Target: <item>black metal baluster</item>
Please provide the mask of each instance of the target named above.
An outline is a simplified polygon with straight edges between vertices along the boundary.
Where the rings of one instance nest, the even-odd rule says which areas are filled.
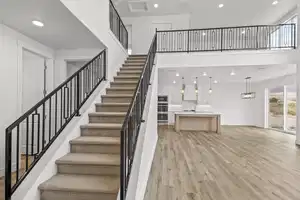
[[[12,131],[7,129],[6,128],[6,132],[5,153],[5,161],[6,159],[5,166],[5,200],[11,200],[11,190],[12,186],[11,182],[12,176],[12,139]]]
[[[61,100],[60,104],[61,102],[60,107],[60,129],[62,127],[63,123],[63,108],[64,110],[63,105],[63,88],[60,89],[61,92],[60,93]]]
[[[42,106],[42,151],[44,149],[45,141],[45,116],[46,118],[45,113],[45,102]]]
[[[20,160],[19,156],[21,155],[19,155],[20,153],[19,149],[20,145],[20,134],[19,125],[17,125],[17,139],[16,144],[17,142],[16,146],[17,144],[16,149],[16,183],[18,182],[19,178],[19,164]]]
[[[58,119],[57,113],[58,107],[57,103],[58,105],[57,92],[55,95],[55,121],[54,130],[56,135],[57,131],[57,121],[58,123],[57,117]]]
[[[51,117],[52,109],[51,111],[52,107],[52,105],[51,96],[49,99],[49,126],[48,124],[49,132],[48,134],[50,135],[48,135],[49,137],[49,141],[48,142],[50,143],[52,135],[51,132],[52,125],[51,122],[52,115]]]
[[[28,171],[28,163],[29,155],[28,157],[29,153],[29,117],[27,117],[26,120],[26,156],[25,167],[25,171]]]

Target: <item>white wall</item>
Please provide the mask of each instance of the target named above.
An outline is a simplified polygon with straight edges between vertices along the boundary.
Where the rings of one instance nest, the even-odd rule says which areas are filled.
[[[126,50],[122,46],[110,29],[109,22],[109,0],[75,0],[77,1],[69,0],[60,0],[83,24],[106,46],[108,55],[107,63],[108,67],[107,74],[107,79],[112,80],[114,75],[116,75],[117,70],[121,67],[128,55]]]
[[[153,160],[156,146],[158,138],[157,127],[157,101],[158,79],[158,69],[154,66],[152,73],[151,82],[148,92],[145,107],[143,118],[146,122],[141,125],[133,163],[131,175],[128,188],[127,199],[134,200],[142,200],[144,197]]]
[[[60,49],[62,50],[57,50],[55,53],[55,66],[54,71],[55,75],[54,78],[55,86],[57,86],[61,83],[68,77],[67,68],[67,61],[75,61],[90,60],[100,53],[103,49],[77,49],[69,50],[71,49],[66,50]]]
[[[4,175],[4,155],[5,133],[4,129],[20,116],[22,111],[21,107],[22,99],[22,86],[23,56],[23,50],[25,49],[33,52],[47,58],[48,60],[49,74],[48,81],[49,91],[53,88],[53,66],[54,51],[52,49],[37,42],[2,24],[0,24],[0,82],[1,80],[0,89],[1,96],[0,105],[0,111],[1,109],[0,118],[0,176]]]
[[[252,111],[254,114],[255,118],[255,125],[259,127],[265,127],[265,112],[266,108],[265,99],[265,89],[268,88],[274,88],[279,86],[290,85],[296,85],[296,76],[294,73],[293,75],[289,75],[280,77],[279,78],[271,79],[263,81],[253,84],[253,88],[256,92],[256,97],[254,105],[256,107],[252,107]]]
[[[288,64],[293,64],[297,63],[297,59],[298,55],[296,50],[277,50],[271,51],[238,51],[218,52],[196,53],[158,53],[157,55],[158,63],[160,68],[177,67],[201,67],[224,66],[234,66],[265,65]]]
[[[199,85],[198,102],[198,108],[205,103],[210,106],[206,106],[205,110],[221,113],[221,125],[255,125],[255,116],[253,115],[252,108],[255,103],[253,100],[245,100],[241,99],[240,94],[245,91],[245,86],[243,82],[238,83],[224,83],[216,84],[212,85],[213,92],[209,96],[208,92],[209,86],[207,85]],[[170,112],[169,117],[169,123],[172,124],[174,123],[174,111],[178,111],[175,109],[183,109],[179,107],[182,103],[180,91],[181,87],[179,84],[174,84],[172,85],[159,85],[158,90],[158,95],[168,95],[169,99],[169,108]]]
[[[158,24],[171,24],[172,29],[188,29],[190,26],[190,15],[186,14],[182,14],[184,15],[178,15],[156,16],[134,17],[124,17],[122,18],[123,22],[127,25],[131,25],[132,27],[132,53],[135,54],[147,54],[148,51],[155,32],[155,27],[160,25]]]

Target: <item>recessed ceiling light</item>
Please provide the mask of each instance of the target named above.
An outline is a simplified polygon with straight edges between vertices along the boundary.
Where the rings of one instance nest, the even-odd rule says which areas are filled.
[[[234,71],[233,71],[229,74],[232,76],[236,75]]]
[[[217,84],[219,82],[216,80],[214,80],[214,83]]]
[[[154,8],[158,8],[159,5],[158,4],[154,4]]]
[[[279,2],[276,0],[272,2],[272,5],[277,5]]]
[[[173,84],[176,84],[176,81],[174,79]]]
[[[177,78],[179,75],[179,73],[176,73]]]
[[[36,26],[41,27],[45,26],[44,25],[41,21],[33,20],[32,23],[33,24]]]
[[[219,4],[219,8],[220,8],[224,7],[224,4]]]
[[[207,76],[207,73],[205,72],[203,72],[203,76]]]

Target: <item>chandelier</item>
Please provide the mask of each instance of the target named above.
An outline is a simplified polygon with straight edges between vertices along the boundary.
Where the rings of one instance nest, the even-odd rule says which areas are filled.
[[[256,97],[256,93],[251,91],[251,77],[246,77],[245,80],[246,87],[246,91],[243,93],[241,93],[241,98],[244,99],[254,99]]]

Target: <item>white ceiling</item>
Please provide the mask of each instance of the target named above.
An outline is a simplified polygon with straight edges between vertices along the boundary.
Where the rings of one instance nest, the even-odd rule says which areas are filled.
[[[257,82],[265,80],[279,77],[296,73],[296,66],[292,64],[290,65],[275,65],[261,66],[257,66],[223,67],[225,66],[219,67],[213,67],[207,68],[203,67],[195,68],[189,68],[159,69],[159,84],[173,84],[174,79],[178,85],[182,83],[182,76],[186,84],[193,84],[194,80],[198,77],[198,82],[205,84],[209,82],[209,77],[212,77],[212,81],[217,80],[218,84],[234,82],[238,83],[239,82],[244,82],[246,77],[252,77],[252,82]],[[236,75],[232,76],[230,74],[233,70]],[[203,72],[207,72],[207,76],[203,76]],[[179,77],[176,76],[177,73],[179,73]]]
[[[128,17],[151,16],[158,16],[174,14],[182,14],[186,13],[191,14],[191,28],[197,28],[226,26],[245,25],[253,24],[274,23],[292,9],[296,4],[296,0],[279,0],[279,3],[275,6],[271,5],[274,0],[113,0],[121,16]],[[148,8],[141,12],[133,12],[130,8],[131,2],[146,2]],[[221,2],[224,6],[221,10],[218,6]],[[155,3],[159,4],[159,8],[153,8]]]
[[[39,42],[55,49],[64,49],[87,48],[100,48],[104,46],[101,43],[78,19],[58,0],[0,0],[0,19],[2,22],[10,27]],[[31,24],[32,20],[41,20],[45,25],[42,29]]]

